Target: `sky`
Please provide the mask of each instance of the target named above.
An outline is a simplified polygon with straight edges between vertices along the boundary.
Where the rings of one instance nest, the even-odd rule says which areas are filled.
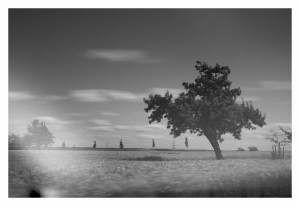
[[[99,147],[118,147],[121,138],[126,148],[151,148],[153,138],[157,148],[172,148],[173,139],[177,149],[184,149],[184,137],[189,137],[189,149],[212,149],[207,139],[203,136],[184,134],[174,140],[166,127],[166,121],[149,125],[147,114],[144,110],[146,106],[142,99],[152,93],[164,94],[167,89],[176,96],[183,90],[182,82],[193,82],[198,75],[194,67],[196,60],[205,61],[212,65],[218,63],[232,69],[229,78],[232,82],[232,88],[240,87],[244,100],[249,100],[266,115],[266,126],[253,131],[243,130],[241,140],[236,140],[229,134],[224,135],[225,141],[219,145],[224,150],[235,150],[239,147],[255,146],[262,150],[271,150],[271,144],[265,138],[271,130],[280,126],[291,130],[291,10],[287,9],[137,9],[57,9],[9,9],[9,132],[24,135],[28,124],[34,119],[43,120],[56,137],[54,146],[60,146],[64,140],[69,147],[92,147],[94,139]]]

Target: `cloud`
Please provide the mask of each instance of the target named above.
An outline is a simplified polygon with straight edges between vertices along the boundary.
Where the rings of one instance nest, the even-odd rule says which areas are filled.
[[[143,94],[139,94],[127,91],[119,90],[113,90],[99,89],[97,90],[74,90],[70,92],[69,96],[75,100],[75,101],[84,102],[106,102],[114,100],[121,100],[128,101],[132,102],[141,101],[144,95]]]
[[[98,90],[74,90],[70,92],[70,97],[76,100],[76,101],[85,102],[103,102],[107,101],[107,99],[99,94]]]
[[[261,81],[257,84],[259,84],[259,87],[250,87],[242,88],[242,90],[249,91],[265,91],[282,90],[291,90],[291,82],[287,81]]]
[[[9,100],[14,101],[32,100],[39,100],[54,101],[65,100],[69,98],[65,96],[53,95],[48,95],[40,96],[34,95],[27,91],[13,91],[9,92]]]
[[[99,89],[85,90],[73,90],[69,92],[69,96],[76,101],[81,102],[100,102],[121,101],[138,102],[142,102],[143,98],[147,97],[150,93],[164,95],[168,90],[174,97],[178,97],[180,93],[184,91],[184,90],[179,89],[167,88],[152,88],[146,92],[136,93],[128,91],[120,90]],[[102,115],[109,116],[118,116],[114,113],[106,112],[102,112]]]
[[[64,96],[54,95],[47,95],[43,98],[50,101],[56,101],[65,100],[69,97]]]
[[[148,63],[153,63],[160,62],[162,61],[158,59],[154,59],[150,58],[146,51],[138,50],[99,50],[95,49],[93,50],[89,50],[85,52],[85,56],[89,58],[96,59],[103,59],[112,62],[129,62]]]
[[[115,125],[114,128],[118,130],[131,130],[131,126],[119,125]]]
[[[13,91],[9,92],[9,100],[14,101],[30,100],[37,99],[38,97],[26,91]]]
[[[134,125],[136,126],[132,126],[131,129],[132,130],[136,132],[148,132],[153,131],[153,129],[148,127],[145,125]]]
[[[67,121],[61,120],[57,118],[49,116],[38,116],[40,117],[36,117],[33,119],[37,119],[51,125],[70,125],[74,123],[74,121]]]
[[[112,112],[100,112],[100,115],[107,116],[120,116],[120,114]]]
[[[107,132],[111,132],[115,131],[114,127],[112,126],[98,126],[96,127],[89,127],[89,129],[100,131]]]
[[[90,120],[90,122],[94,123],[94,124],[106,126],[110,126],[113,124],[111,122],[107,120],[97,119],[92,119],[94,120]]]
[[[145,92],[135,93],[130,91],[120,90],[101,89],[83,90],[73,90],[69,92],[69,97],[76,101],[81,102],[102,102],[119,101],[138,102],[142,102],[143,98],[147,98],[150,94],[155,94],[164,95],[168,90],[170,94],[172,94],[174,98],[178,98],[179,94],[185,91],[184,89],[166,88],[152,88]],[[110,112],[101,112],[100,114],[104,116],[118,116],[119,114],[114,113]],[[258,98],[252,98],[252,100],[258,100]]]
[[[157,124],[151,124],[147,125],[147,127],[155,129],[166,129],[166,126],[165,125]]]

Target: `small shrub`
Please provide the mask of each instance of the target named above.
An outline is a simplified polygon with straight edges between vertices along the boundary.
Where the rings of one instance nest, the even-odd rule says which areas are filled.
[[[240,147],[236,150],[239,151],[245,151],[245,149]]]
[[[257,147],[251,146],[252,147],[248,147],[249,151],[259,151]]]

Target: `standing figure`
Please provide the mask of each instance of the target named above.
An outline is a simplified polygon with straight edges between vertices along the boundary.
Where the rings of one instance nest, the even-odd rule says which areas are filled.
[[[124,148],[124,146],[121,138],[120,143],[120,147],[119,145],[120,149],[122,149]]]
[[[94,141],[93,148],[96,148],[96,141]]]
[[[188,142],[188,138],[186,137],[185,137],[185,146],[187,150],[189,146]]]

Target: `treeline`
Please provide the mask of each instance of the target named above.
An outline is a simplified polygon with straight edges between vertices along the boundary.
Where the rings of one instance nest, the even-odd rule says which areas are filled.
[[[45,123],[35,119],[28,125],[27,129],[27,133],[21,137],[22,136],[12,133],[8,135],[9,142],[8,140],[9,145],[9,149],[18,149],[33,148],[31,147],[38,148],[51,146],[54,142],[54,138],[53,134],[47,127]]]

